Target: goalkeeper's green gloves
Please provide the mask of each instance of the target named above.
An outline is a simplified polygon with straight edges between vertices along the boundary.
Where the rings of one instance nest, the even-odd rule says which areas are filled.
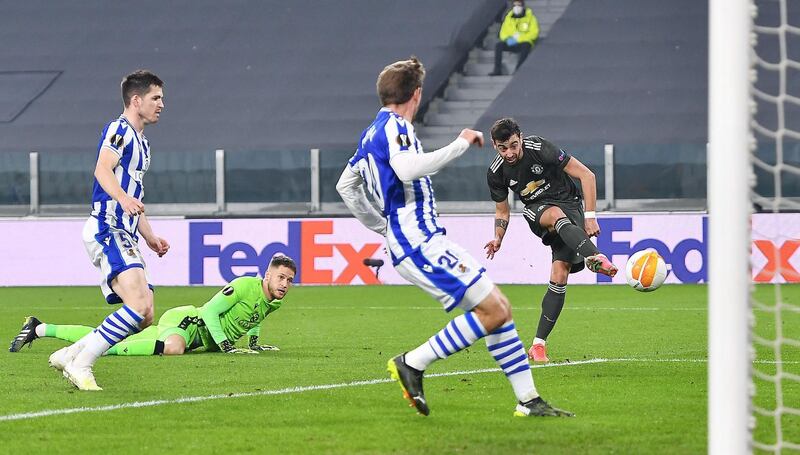
[[[249,348],[254,351],[277,351],[281,350],[276,346],[270,345],[259,345],[258,342],[259,337],[256,335],[251,335],[249,338]]]
[[[221,342],[218,345],[221,351],[230,354],[257,354],[258,352],[254,350],[248,349],[237,348],[228,340],[226,339]]]

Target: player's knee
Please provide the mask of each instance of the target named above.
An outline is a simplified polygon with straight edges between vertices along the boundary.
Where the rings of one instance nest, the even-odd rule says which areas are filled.
[[[184,354],[185,350],[183,346],[165,344],[163,355],[180,355]]]
[[[123,299],[123,303],[144,317],[144,319],[149,321],[147,325],[149,325],[153,322],[154,304],[153,294],[148,287],[144,289],[138,289],[130,290]]]
[[[549,230],[553,230],[557,220],[566,216],[563,211],[559,207],[555,206],[551,206],[543,212],[540,218],[540,225],[545,228]]]
[[[164,342],[164,346],[163,355],[180,355],[184,354],[186,345],[185,341],[182,336],[173,334],[173,335],[168,336]]]
[[[143,315],[143,319],[140,323],[140,329],[143,329],[148,327],[152,325],[154,318],[153,312],[151,308],[151,311],[148,312]]]
[[[500,309],[498,311],[498,317],[502,317],[502,324],[512,319],[511,309],[511,305],[509,300],[498,288],[498,305]]]
[[[473,310],[479,319],[487,332],[491,332],[501,326],[506,322],[511,319],[511,309],[509,300],[496,288]]]

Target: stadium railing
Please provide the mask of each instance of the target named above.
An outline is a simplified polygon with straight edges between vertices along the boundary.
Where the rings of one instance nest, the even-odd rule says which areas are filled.
[[[145,178],[145,202],[152,215],[219,216],[333,216],[348,214],[335,189],[335,184],[351,151],[323,151],[313,149],[292,151],[236,151],[212,150],[188,153],[161,153],[153,163]],[[677,211],[706,209],[706,160],[705,145],[681,144],[639,146],[603,144],[589,146],[564,144],[566,148],[594,171],[597,179],[599,209],[625,211]],[[57,151],[0,153],[0,216],[68,216],[85,214],[91,190],[94,157],[84,152]],[[485,147],[481,152],[467,153],[433,178],[440,213],[474,213],[494,210],[485,183],[486,168],[490,152]],[[784,195],[800,198],[800,182],[784,189]]]

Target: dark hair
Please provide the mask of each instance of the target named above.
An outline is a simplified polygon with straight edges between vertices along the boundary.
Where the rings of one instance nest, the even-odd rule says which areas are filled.
[[[494,142],[503,142],[515,135],[521,135],[521,131],[519,125],[511,118],[501,118],[494,123],[491,128],[491,137]]]
[[[270,262],[269,268],[276,268],[280,266],[284,266],[290,269],[294,272],[297,273],[296,265],[293,259],[289,257],[284,255],[278,254],[273,257]]]
[[[153,73],[147,70],[140,69],[133,72],[124,77],[121,83],[121,87],[123,102],[126,107],[129,105],[131,100],[134,95],[142,96],[148,92],[151,86],[163,87],[164,83],[160,78]]]
[[[403,60],[395,62],[385,67],[381,72],[378,77],[376,85],[378,95],[383,106],[391,104],[402,104],[410,100],[416,89],[422,87],[425,75],[425,69],[423,65],[416,56],[412,56],[407,60]]]

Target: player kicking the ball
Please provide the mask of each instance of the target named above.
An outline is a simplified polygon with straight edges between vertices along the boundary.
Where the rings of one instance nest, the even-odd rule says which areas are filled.
[[[442,304],[446,312],[458,308],[464,312],[418,347],[389,360],[388,369],[392,378],[399,381],[403,393],[420,414],[428,416],[430,409],[423,391],[423,372],[435,361],[446,358],[485,338],[488,349],[509,381],[518,401],[514,416],[571,416],[569,412],[553,408],[540,397],[535,387],[525,349],[518,337],[508,300],[484,273],[484,268],[461,247],[447,239],[444,228],[439,224],[430,176],[461,155],[473,144],[484,145],[481,132],[466,129],[449,145],[430,153],[424,153],[411,123],[421,102],[424,68],[416,57],[387,65],[377,79],[377,89],[382,106],[374,121],[362,134],[356,151],[341,175],[337,189],[348,208],[366,227],[386,237],[386,243],[395,268],[405,279],[425,290]],[[379,207],[380,213],[367,197],[367,191]]]
[[[498,154],[489,167],[487,178],[492,199],[496,202],[495,223],[495,238],[485,245],[487,256],[491,260],[499,250],[510,220],[510,207],[508,201],[508,189],[512,190],[525,205],[523,214],[534,234],[552,249],[552,262],[549,287],[542,301],[542,310],[536,336],[528,353],[530,358],[537,362],[547,362],[546,339],[554,327],[564,304],[568,275],[582,270],[585,266],[591,271],[613,277],[618,269],[596,247],[589,238],[600,233],[595,213],[596,199],[595,175],[582,163],[545,139],[538,136],[529,136],[523,139],[518,125],[513,119],[504,118],[495,122],[491,129],[492,143]],[[584,196],[585,210],[581,202],[581,194],[572,178],[580,181]]]
[[[280,308],[284,298],[293,284],[296,268],[294,261],[287,256],[274,256],[263,280],[257,277],[241,277],[234,280],[217,293],[213,298],[200,308],[192,306],[183,306],[168,310],[159,319],[157,327],[152,326],[127,338],[106,351],[105,355],[126,355],[131,356],[154,355],[179,355],[202,347],[207,352],[219,351],[235,354],[253,354],[263,351],[278,351],[278,347],[258,344],[262,322],[267,316]],[[52,337],[68,341],[75,342],[95,329],[87,326],[46,324],[31,316],[27,319],[20,332],[11,343],[10,352],[17,352],[23,347],[42,337]],[[248,348],[237,348],[233,345],[246,334],[250,336]]]

